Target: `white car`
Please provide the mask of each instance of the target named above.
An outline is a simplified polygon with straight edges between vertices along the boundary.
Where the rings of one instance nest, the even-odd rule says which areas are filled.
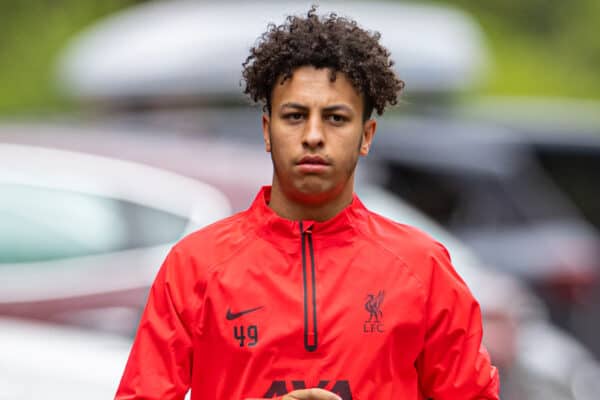
[[[135,329],[148,289],[161,263],[172,244],[191,231],[231,214],[230,202],[220,191],[204,183],[155,168],[135,163],[69,151],[22,145],[0,143],[0,281],[0,314],[68,323],[131,335]]]
[[[12,319],[0,318],[0,400],[22,400],[45,399],[77,400],[81,399],[104,400],[113,398],[127,359],[131,343],[130,338],[55,325]]]

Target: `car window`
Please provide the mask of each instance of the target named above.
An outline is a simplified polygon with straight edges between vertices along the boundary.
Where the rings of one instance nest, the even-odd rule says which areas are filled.
[[[453,228],[468,228],[474,226],[500,227],[509,224],[518,224],[523,218],[519,211],[513,204],[511,199],[503,189],[503,185],[492,177],[466,173],[460,174],[443,171],[413,168],[395,163],[391,168],[388,181],[386,187],[402,197],[436,221],[445,226]]]
[[[538,150],[536,154],[543,168],[555,183],[569,198],[586,218],[596,226],[600,227],[600,186],[600,151],[589,148],[582,151],[571,151],[556,149]]]
[[[160,210],[126,201],[112,198],[70,191],[16,184],[0,183],[0,263],[14,263],[31,262],[98,254],[161,244],[177,240],[183,232],[187,223],[186,219]]]
[[[491,174],[475,174],[460,170],[452,171],[414,168],[397,163],[388,165],[389,174],[385,184],[386,188],[402,197],[439,223],[447,227],[459,229],[475,227],[485,227],[491,229],[502,229],[507,226],[516,226],[553,217],[559,217],[565,213],[556,200],[552,189],[532,171],[528,171],[526,176],[520,174],[514,177],[504,177]]]

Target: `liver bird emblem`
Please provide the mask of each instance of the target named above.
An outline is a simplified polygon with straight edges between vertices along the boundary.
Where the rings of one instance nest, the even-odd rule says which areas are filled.
[[[379,291],[377,295],[368,294],[366,299],[365,308],[369,313],[369,320],[365,322],[372,322],[374,317],[376,323],[380,322],[379,320],[382,316],[382,312],[380,309],[385,295],[384,291]]]

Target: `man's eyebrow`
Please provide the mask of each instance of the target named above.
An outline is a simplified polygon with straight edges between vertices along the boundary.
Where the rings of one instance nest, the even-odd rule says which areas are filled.
[[[322,109],[325,112],[344,111],[345,111],[351,114],[354,114],[352,108],[344,104],[338,104],[334,105],[328,106]]]
[[[345,111],[351,114],[353,114],[352,108],[344,104],[333,104],[335,105],[328,106],[323,108],[322,111],[327,113],[331,112],[340,111]],[[279,109],[291,108],[303,111],[308,111],[309,107],[306,106],[299,103],[289,102],[281,105]]]
[[[292,102],[287,102],[289,103],[285,103],[280,106],[280,109],[290,108],[297,109],[304,111],[308,111],[308,107],[301,104]]]

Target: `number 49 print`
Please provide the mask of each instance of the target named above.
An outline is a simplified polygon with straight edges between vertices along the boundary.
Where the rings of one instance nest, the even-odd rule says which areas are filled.
[[[246,327],[242,325],[240,326],[234,326],[233,330],[234,338],[239,341],[239,346],[242,347],[246,346],[251,347],[255,346],[258,342],[258,329],[256,325],[251,325],[246,328]],[[245,339],[249,339],[248,343]]]

